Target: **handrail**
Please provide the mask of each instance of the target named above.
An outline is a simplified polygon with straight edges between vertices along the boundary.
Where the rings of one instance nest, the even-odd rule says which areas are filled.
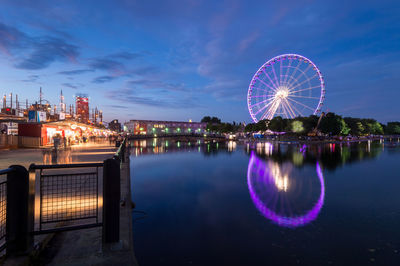
[[[100,163],[83,163],[67,164],[63,164],[45,165],[38,165],[34,164],[34,163],[29,166],[29,170],[40,169],[50,169],[69,168],[74,168],[93,167],[102,167],[104,163],[102,162]]]
[[[0,175],[5,174],[7,174],[12,172],[16,169],[10,168],[6,168],[8,169],[1,169],[0,171]]]

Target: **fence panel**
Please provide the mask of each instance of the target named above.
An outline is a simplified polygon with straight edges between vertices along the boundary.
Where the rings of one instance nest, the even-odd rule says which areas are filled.
[[[99,211],[102,203],[99,182],[101,182],[99,173],[100,169],[103,165],[102,163],[89,163],[87,164],[49,165],[37,165],[32,168],[38,169],[38,181],[39,197],[38,220],[38,224],[36,234],[45,233],[78,227],[86,227],[101,226],[101,216]]]
[[[5,249],[6,237],[6,229],[7,209],[7,174],[13,170],[9,168],[9,169],[0,170],[0,251],[1,251]]]

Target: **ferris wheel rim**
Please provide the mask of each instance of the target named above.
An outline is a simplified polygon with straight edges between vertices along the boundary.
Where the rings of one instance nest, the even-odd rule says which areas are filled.
[[[282,61],[279,59],[294,59],[300,62],[298,65],[299,67],[302,59],[305,62],[310,64],[318,75],[319,85],[317,86],[321,88],[319,99],[317,106],[313,112],[313,116],[317,114],[321,111],[325,97],[325,84],[323,76],[321,72],[317,66],[308,58],[304,56],[298,54],[292,53],[282,54],[274,57],[270,59],[266,62],[256,71],[251,80],[248,88],[247,97],[247,103],[249,112],[254,122],[256,123],[263,119],[258,120],[253,112],[251,104],[251,93],[254,85],[260,72],[264,72],[271,82],[272,86],[275,87],[276,85],[265,71],[262,70],[267,68],[266,67],[271,65],[277,61]],[[275,76],[276,82],[277,80],[274,67],[272,67]],[[273,90],[275,90],[266,84],[260,79],[258,79],[260,81],[269,87]],[[280,65],[281,70],[283,65]],[[308,81],[312,79],[311,77]]]

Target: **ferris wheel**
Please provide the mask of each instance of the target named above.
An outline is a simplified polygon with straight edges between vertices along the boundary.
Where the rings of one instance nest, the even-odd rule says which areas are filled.
[[[321,110],[325,97],[325,85],[323,77],[320,71],[314,63],[306,57],[295,54],[284,54],[275,57],[264,63],[254,75],[249,86],[247,98],[248,108],[253,121],[257,123],[259,121],[265,119],[271,120],[275,116],[281,116],[285,118],[294,118],[300,116],[307,116],[311,114],[317,115]]]

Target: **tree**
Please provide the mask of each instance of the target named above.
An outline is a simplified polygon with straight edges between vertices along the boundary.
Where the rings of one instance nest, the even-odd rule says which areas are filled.
[[[284,131],[284,130],[286,127],[286,122],[282,117],[278,116],[276,117],[274,117],[270,122],[268,127],[271,131],[280,132]]]
[[[388,122],[386,128],[385,134],[393,135],[394,134],[400,134],[400,122]]]
[[[350,129],[344,120],[345,119],[340,118],[340,126],[341,128],[340,135],[345,136],[347,136],[349,134],[350,130]]]
[[[291,122],[291,131],[295,133],[302,133],[304,131],[303,122],[301,121],[295,120]]]
[[[327,113],[321,120],[320,126],[320,130],[324,133],[326,134],[339,135],[346,135],[351,131],[342,117],[333,113]]]
[[[358,136],[362,135],[364,131],[364,127],[361,122],[361,119],[357,118],[345,117],[344,120],[350,129],[349,133],[352,135],[357,136]]]
[[[371,129],[371,133],[375,135],[382,135],[384,132],[383,128],[381,124],[379,122],[375,121],[376,122],[372,124]]]
[[[207,123],[211,122],[211,117],[209,116],[204,116],[201,120],[202,123]]]
[[[255,123],[254,125],[254,123],[250,123],[246,125],[244,130],[246,131],[244,132],[251,132],[255,131],[254,128]]]
[[[220,119],[216,117],[212,117],[210,122],[212,123],[219,124],[221,123],[221,120]]]

